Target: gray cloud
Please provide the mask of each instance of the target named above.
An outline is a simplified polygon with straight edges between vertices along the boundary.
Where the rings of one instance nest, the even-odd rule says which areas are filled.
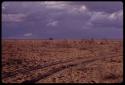
[[[93,13],[92,17],[91,15],[90,24],[91,22],[94,26],[98,27],[96,26],[103,27],[110,27],[123,28],[123,11],[121,10],[113,13],[97,12]]]
[[[26,15],[22,14],[2,14],[2,22],[21,22],[25,20],[23,19],[27,16]]]
[[[121,38],[123,26],[123,4],[120,2],[73,2],[72,1],[68,2],[63,1],[61,2],[56,2],[52,1],[54,2],[49,3],[51,2],[4,2],[2,5],[2,18],[3,26],[2,28],[4,32],[3,31],[3,35],[10,36],[10,35],[15,36],[13,35],[17,36],[19,34],[23,36],[24,33],[33,33],[34,35],[34,37],[47,37],[52,36],[57,37],[55,36],[62,37],[71,37],[71,35],[79,37],[89,37],[93,36],[98,37],[102,37],[106,36],[107,37],[120,36]],[[11,28],[13,29],[10,31],[7,30]],[[5,23],[7,22],[12,22],[10,23]],[[21,22],[19,23],[14,23],[16,22]],[[50,28],[54,28],[55,29],[50,29]],[[109,33],[109,35],[107,34],[105,33]],[[120,29],[118,28],[121,28],[121,31]],[[118,31],[119,33],[116,32]],[[14,32],[15,34],[12,33]],[[117,33],[116,35],[114,34]]]
[[[23,35],[27,37],[29,36],[32,36],[32,33],[27,33],[25,34]]]
[[[85,1],[82,1],[74,3],[69,3],[73,5],[78,5],[78,6],[82,5],[86,5],[87,8],[91,11],[96,11],[100,12],[98,11],[111,13],[117,11],[118,11],[122,9],[123,9],[123,3],[120,1],[107,1],[109,2],[105,1],[96,1],[92,2],[94,1],[89,2]]]

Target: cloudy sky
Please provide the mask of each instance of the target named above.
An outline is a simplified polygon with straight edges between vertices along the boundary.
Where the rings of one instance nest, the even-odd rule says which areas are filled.
[[[122,39],[123,37],[123,3],[121,2],[114,2],[116,1],[110,2],[99,2],[95,2],[75,1],[76,2],[70,1],[60,1],[56,2],[54,1],[24,2],[11,2],[7,1],[9,2],[3,2],[2,5],[2,38],[5,39],[47,39],[51,37],[55,39],[86,39],[90,38],[99,39]]]

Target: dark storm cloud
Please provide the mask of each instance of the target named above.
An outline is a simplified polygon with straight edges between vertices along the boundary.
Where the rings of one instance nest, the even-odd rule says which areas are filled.
[[[8,37],[13,37],[26,38],[44,38],[54,36],[52,37],[59,38],[82,38],[82,37],[86,38],[90,37],[101,38],[107,37],[105,38],[122,38],[123,20],[123,6],[122,2],[74,2],[63,2],[65,1],[60,2],[56,2],[52,1],[53,2],[48,2],[44,1],[46,2],[4,2],[2,5],[2,22],[3,36]]]
[[[119,11],[117,11],[113,13],[107,13],[101,12],[97,12],[93,14],[90,20],[90,23],[94,24],[92,25],[94,26],[98,27],[96,26],[101,27],[110,27],[119,28],[117,29],[122,28],[123,28],[123,11],[121,10]]]
[[[91,11],[101,11],[110,13],[121,10],[122,8],[123,10],[123,3],[119,1],[114,2],[116,1],[112,2],[114,1],[107,1],[109,2],[103,1],[99,2],[97,1],[93,2],[89,2],[83,1],[85,2],[80,1],[82,2],[70,3],[71,4],[76,5],[80,6],[78,5],[83,5],[83,4],[87,6],[87,8]]]
[[[7,2],[3,2],[2,4],[3,10],[2,8],[2,13],[14,14],[17,13],[30,13],[38,11],[41,6],[39,3],[40,2],[26,2],[18,1],[20,2],[13,1],[9,1]]]

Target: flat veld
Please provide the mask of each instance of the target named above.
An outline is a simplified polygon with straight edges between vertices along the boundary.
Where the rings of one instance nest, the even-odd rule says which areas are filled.
[[[2,82],[5,83],[119,83],[123,82],[123,41],[121,40],[2,40]]]

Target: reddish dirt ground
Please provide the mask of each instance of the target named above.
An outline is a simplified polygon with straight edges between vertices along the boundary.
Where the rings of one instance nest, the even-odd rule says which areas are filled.
[[[2,40],[2,82],[5,83],[119,83],[123,82],[123,41],[121,40]]]

